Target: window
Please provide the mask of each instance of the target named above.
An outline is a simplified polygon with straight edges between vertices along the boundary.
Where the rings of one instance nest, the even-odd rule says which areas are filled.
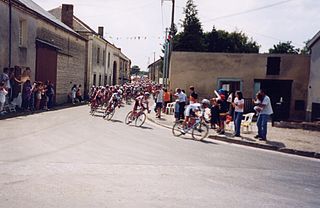
[[[106,52],[107,51],[103,50],[103,65],[105,65],[106,59]]]
[[[219,84],[218,89],[223,89],[228,92],[235,92],[239,90],[241,91],[242,89],[242,81],[238,79],[219,79],[218,82]]]
[[[267,62],[267,75],[279,75],[280,73],[280,68],[281,58],[279,57],[268,57]]]
[[[98,46],[97,51],[97,62],[99,65],[100,61],[100,48]]]
[[[93,85],[96,86],[96,74],[94,74],[93,77]]]
[[[110,51],[108,54],[108,68],[110,68]]]
[[[108,81],[108,77],[107,74],[104,78],[104,85],[106,86]]]
[[[100,73],[99,78],[99,86],[103,85],[102,84],[102,77]]]
[[[305,101],[303,100],[295,100],[295,110],[298,111],[304,111],[305,109]]]
[[[20,20],[19,23],[19,47],[26,47],[27,43],[26,45],[27,41],[27,33],[26,28],[27,24],[26,20]]]

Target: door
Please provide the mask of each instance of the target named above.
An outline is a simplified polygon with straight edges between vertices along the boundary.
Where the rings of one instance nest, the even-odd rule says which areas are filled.
[[[115,85],[117,84],[117,65],[116,61],[114,61],[113,66],[113,80],[112,84]]]
[[[260,89],[264,89],[267,95],[270,97],[272,105],[274,112],[274,118],[276,118],[276,120],[288,120],[290,116],[291,97],[292,85],[293,80],[255,80],[255,85],[260,82]]]
[[[57,72],[57,51],[55,48],[44,45],[46,44],[37,43],[36,56],[36,66],[35,81],[37,81],[46,82],[47,80],[51,81],[54,85],[55,88],[56,86]]]

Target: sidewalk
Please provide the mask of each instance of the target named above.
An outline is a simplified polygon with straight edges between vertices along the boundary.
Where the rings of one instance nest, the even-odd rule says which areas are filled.
[[[268,141],[260,141],[254,138],[257,133],[257,128],[255,123],[252,124],[252,132],[248,133],[242,132],[242,138],[234,137],[231,136],[233,132],[231,129],[226,129],[226,135],[218,135],[214,130],[210,130],[209,134],[209,138],[226,142],[239,144],[249,146],[266,149],[304,156],[309,157],[320,158],[320,132],[316,131],[311,131],[299,129],[293,129],[272,127],[271,124],[268,124],[268,133],[267,137]],[[156,118],[154,111],[148,116],[148,120],[164,127],[171,129],[174,123],[174,119],[173,115],[169,115],[163,114],[161,119]]]

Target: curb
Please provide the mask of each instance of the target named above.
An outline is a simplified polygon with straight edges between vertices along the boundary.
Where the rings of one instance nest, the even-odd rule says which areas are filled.
[[[316,152],[305,151],[292,149],[286,148],[280,148],[276,146],[266,145],[268,144],[255,143],[242,140],[236,140],[229,137],[225,137],[214,135],[209,135],[208,138],[215,140],[221,141],[223,142],[232,143],[240,145],[263,149],[268,150],[275,151],[283,153],[295,155],[312,158],[319,159],[320,159],[320,153]],[[153,119],[154,118],[147,117],[148,120],[158,125],[168,129],[172,129],[172,127],[160,123]]]
[[[79,103],[72,105],[74,104],[68,104],[56,105],[55,107],[48,111],[44,110],[40,110],[31,112],[32,111],[26,112],[22,112],[24,111],[19,112],[9,113],[5,115],[1,116],[0,115],[0,120],[4,120],[13,118],[22,116],[26,116],[38,114],[60,110],[71,108],[77,107],[89,104],[85,102],[83,103]]]

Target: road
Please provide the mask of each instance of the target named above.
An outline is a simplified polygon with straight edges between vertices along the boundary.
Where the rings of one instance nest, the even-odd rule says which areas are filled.
[[[296,156],[213,141],[198,142],[188,139],[174,138],[169,130],[148,122],[141,128],[126,126],[123,122],[126,113],[130,110],[129,107],[118,109],[112,121],[105,121],[100,116],[90,117],[88,105],[77,107],[0,121],[0,207],[8,208],[63,207],[89,208],[102,207],[138,208],[145,207],[172,207],[176,208],[229,207],[320,207],[320,161]]]

